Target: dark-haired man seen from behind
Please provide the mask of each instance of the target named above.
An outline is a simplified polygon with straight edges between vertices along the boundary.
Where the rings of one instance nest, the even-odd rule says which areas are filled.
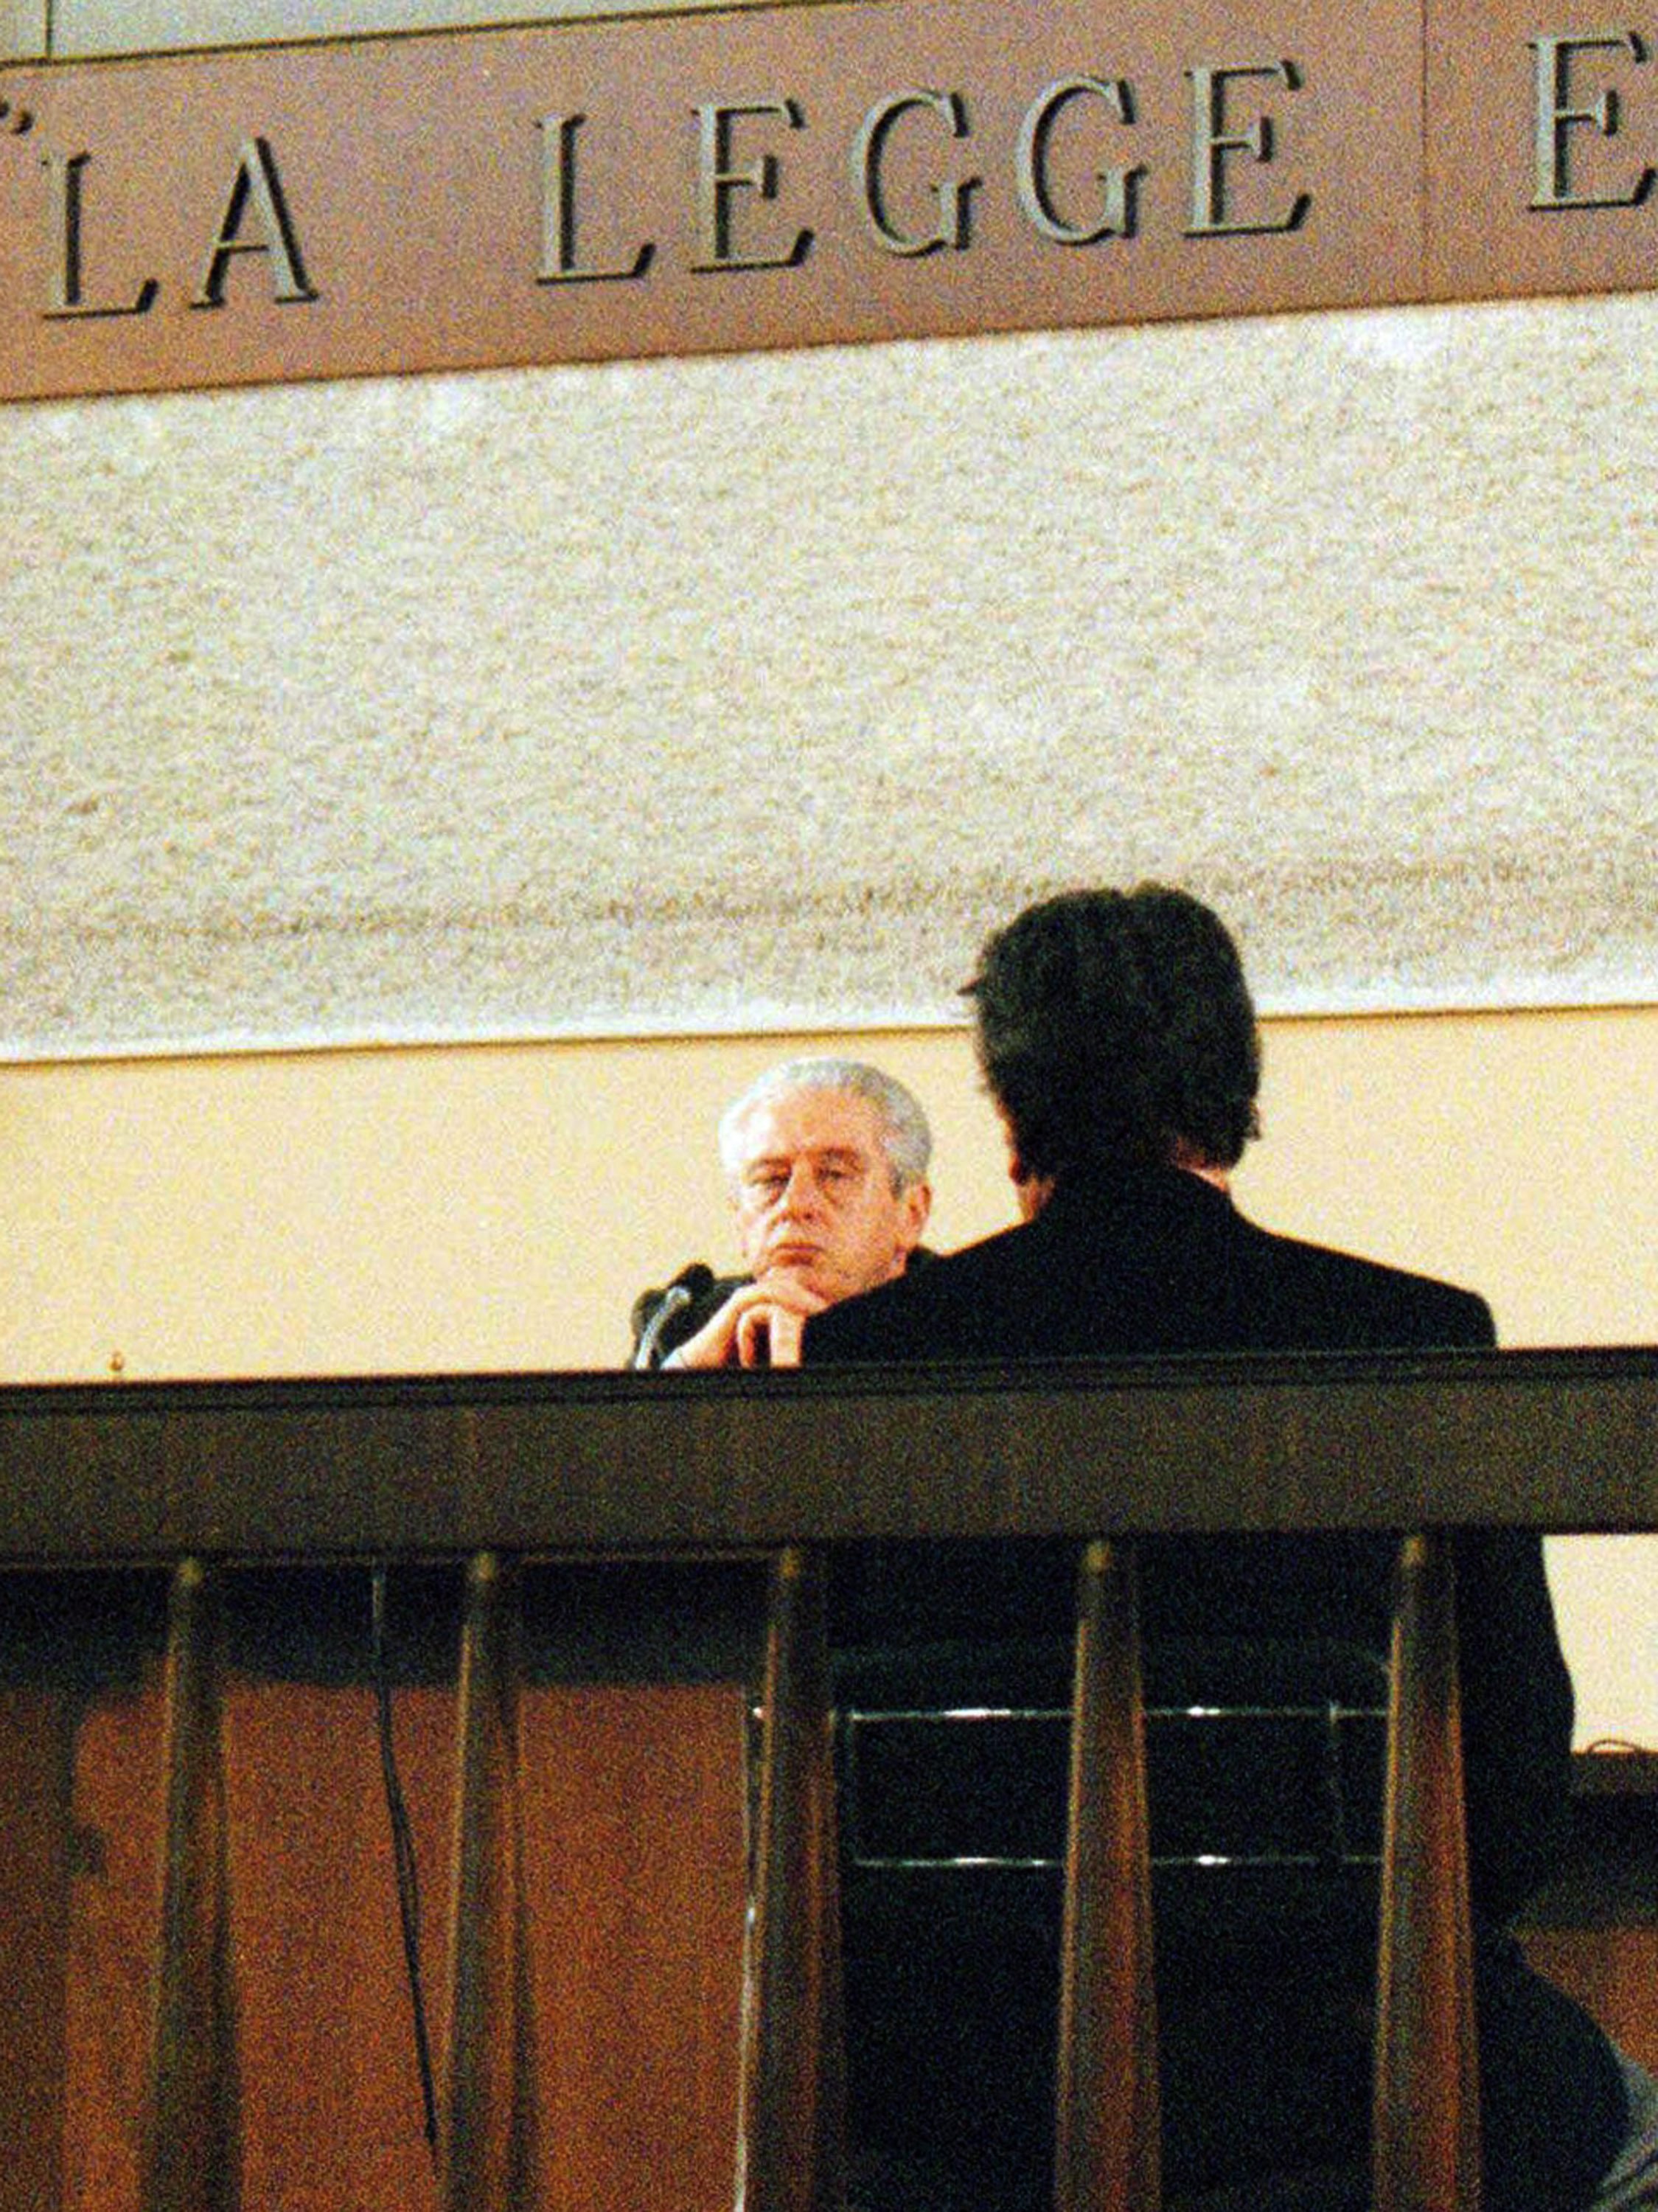
[[[1480,1347],[1494,1340],[1489,1309],[1472,1293],[1256,1228],[1233,1204],[1228,1178],[1256,1128],[1259,1046],[1252,1005],[1232,939],[1211,910],[1180,890],[1147,886],[1065,895],[1035,904],[988,940],[971,986],[980,1064],[1005,1129],[1022,1224],[805,1323],[806,1363],[1344,1348]],[[1658,2112],[1649,2080],[1625,2063],[1588,2017],[1528,1970],[1506,1926],[1549,1863],[1567,1791],[1572,1705],[1535,1536],[1503,1533],[1459,1539],[1457,1568],[1488,2212],[1552,2212],[1658,2203]],[[1373,1922],[1249,1925],[1237,1927],[1158,1928],[1157,1956],[1167,2185],[1173,2200],[1224,2190],[1230,2212],[1364,2204]],[[1387,1650],[1395,1547],[1389,1538],[1332,1534],[1278,1539],[1163,1538],[1140,1546],[1147,1648],[1196,1637],[1348,1639]],[[932,2107],[896,2121],[891,2165],[927,2175],[928,2202],[955,2212],[1035,2211],[1043,2195],[1032,2138],[1050,2125],[1051,2082],[995,2116]],[[987,1913],[981,1944],[988,1959],[1004,1939]],[[999,2124],[1006,2155],[987,2154]],[[950,2149],[971,2142],[971,2171]]]
[[[805,1317],[902,1274],[915,1252],[930,1211],[930,1130],[920,1104],[902,1084],[866,1062],[821,1055],[787,1061],[768,1070],[726,1108],[719,1125],[719,1146],[746,1273],[717,1279],[705,1265],[687,1268],[666,1290],[645,1292],[634,1309],[635,1365],[705,1368],[794,1364]]]

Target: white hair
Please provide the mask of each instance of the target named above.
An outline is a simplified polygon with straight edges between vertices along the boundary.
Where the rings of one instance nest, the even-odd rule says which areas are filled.
[[[876,1109],[893,1188],[900,1194],[924,1180],[932,1148],[931,1131],[921,1104],[903,1085],[872,1065],[847,1058],[817,1056],[786,1061],[768,1070],[725,1109],[718,1124],[720,1160],[727,1178],[735,1181],[742,1168],[741,1138],[744,1124],[756,1108],[784,1094],[799,1091],[838,1091],[865,1100]]]

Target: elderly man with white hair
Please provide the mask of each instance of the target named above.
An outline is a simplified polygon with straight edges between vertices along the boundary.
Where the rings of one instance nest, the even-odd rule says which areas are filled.
[[[929,1214],[931,1135],[924,1111],[905,1085],[865,1061],[828,1056],[791,1060],[767,1071],[727,1108],[720,1122],[719,1139],[745,1273],[718,1279],[704,1264],[686,1268],[666,1290],[647,1291],[634,1307],[635,1367],[703,1368],[795,1364],[805,1320],[843,1299],[895,1279],[912,1263]]]

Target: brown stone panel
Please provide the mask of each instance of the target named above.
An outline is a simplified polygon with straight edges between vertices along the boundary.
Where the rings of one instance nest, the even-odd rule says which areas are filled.
[[[939,0],[939,5],[767,9],[0,72],[0,392],[22,396],[778,346],[1297,308],[1413,297],[1420,286],[1419,18],[1404,0],[1351,15],[1298,0],[1199,0],[1154,18],[1099,3],[1057,9],[1033,0]],[[1219,179],[1199,205],[1193,175]]]
[[[1419,126],[1415,11],[1387,5],[1359,24],[1333,10],[1292,5],[1252,11],[1220,3],[1159,11],[1014,9],[1012,25],[987,52],[975,46],[975,16],[964,10],[873,10],[857,18],[830,137],[849,145],[874,103],[906,83],[963,89],[973,123],[974,245],[910,261],[874,247],[866,213],[847,189],[835,248],[846,297],[831,309],[838,334],[853,337],[1090,325],[1298,308],[1411,296],[1418,278],[1419,210],[1414,185]],[[1021,133],[1049,88],[1081,76],[1128,87],[1133,123],[1119,125],[1097,94],[1081,93],[1060,110],[1048,140],[1054,212],[1074,231],[1098,222],[1104,198],[1099,171],[1135,165],[1134,235],[1067,246],[1038,235],[1017,185]],[[1222,82],[1220,135],[1238,138],[1265,125],[1268,161],[1243,147],[1219,155],[1226,234],[1193,235],[1194,70],[1273,71]],[[921,204],[913,191],[906,205],[911,228],[921,228]],[[1294,229],[1282,228],[1304,194],[1306,213]],[[1292,89],[1277,72],[1286,62],[1297,82]]]
[[[1607,12],[1585,0],[1558,0],[1536,7],[1517,0],[1436,0],[1430,11],[1426,84],[1426,169],[1429,202],[1428,295],[1441,300],[1648,289],[1658,252],[1658,208],[1649,173],[1658,170],[1658,19]]]

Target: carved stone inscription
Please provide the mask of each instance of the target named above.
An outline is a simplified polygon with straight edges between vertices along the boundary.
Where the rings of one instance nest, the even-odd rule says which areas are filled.
[[[237,256],[258,256],[268,271],[270,299],[282,305],[313,301],[319,296],[306,277],[299,242],[285,200],[273,149],[259,137],[237,149],[228,186],[210,237],[197,283],[187,299],[191,308],[225,307],[229,270]],[[47,228],[53,250],[48,256],[48,296],[40,312],[48,319],[145,314],[154,306],[161,288],[158,277],[145,276],[131,300],[101,300],[86,297],[83,281],[86,173],[94,158],[88,150],[68,155],[48,150],[41,158],[46,178]]]
[[[1404,300],[1454,293],[1458,210],[1436,204],[1459,177],[1436,145],[1436,87],[1448,114],[1483,67],[1497,148],[1482,181],[1512,219],[1600,218],[1640,208],[1650,191],[1658,141],[1632,130],[1633,85],[1655,71],[1641,31],[1513,25],[1497,70],[1436,47],[1424,108],[1419,15],[1392,0],[1351,27],[1303,5],[1197,0],[1148,28],[1108,14],[1057,19],[1036,0],[944,0],[926,10],[754,11],[732,22],[680,18],[6,73],[0,83],[0,392],[13,395],[753,346]]]
[[[1133,130],[1134,93],[1127,80],[1072,76],[1043,87],[1023,113],[1007,175],[992,181],[975,166],[973,112],[965,94],[908,88],[882,98],[859,121],[841,191],[860,220],[863,241],[900,259],[973,248],[975,197],[999,180],[1037,238],[1060,246],[1090,246],[1136,235],[1135,185],[1150,165],[1133,161],[1095,167],[1091,205],[1061,215],[1055,179],[1054,133],[1062,113],[1089,99],[1097,102],[1106,126]],[[697,274],[798,267],[809,258],[816,234],[786,216],[787,134],[808,128],[802,103],[787,97],[739,105],[710,103],[695,110],[695,243],[688,266]],[[1247,173],[1275,163],[1273,113],[1258,100],[1247,122],[1237,125],[1240,81],[1263,77],[1291,92],[1301,83],[1296,64],[1286,60],[1260,65],[1194,67],[1185,71],[1191,100],[1189,238],[1248,237],[1297,228],[1312,206],[1312,193],[1284,186],[1274,212],[1268,186]],[[584,266],[577,253],[577,231],[590,217],[577,173],[578,137],[592,118],[552,114],[537,118],[544,145],[540,283],[604,283],[643,278],[658,257],[658,241],[647,238],[610,266]],[[1094,160],[1106,162],[1112,140],[1096,141]],[[902,205],[921,210],[920,221],[899,212]]]
[[[1430,222],[1426,295],[1435,298],[1649,289],[1653,282],[1652,184],[1658,171],[1658,22],[1609,19],[1588,5],[1540,11],[1521,0],[1480,0],[1479,7],[1454,6],[1425,59],[1429,121],[1424,182]]]
[[[1535,58],[1533,211],[1639,205],[1649,190],[1655,171],[1649,167],[1624,165],[1624,187],[1611,180],[1597,187],[1585,184],[1582,168],[1594,159],[1594,137],[1610,140],[1619,136],[1624,100],[1617,83],[1602,67],[1599,90],[1585,89],[1588,58],[1640,67],[1649,58],[1645,41],[1634,32],[1583,35],[1546,33],[1529,41]],[[1580,135],[1588,137],[1579,162]]]

